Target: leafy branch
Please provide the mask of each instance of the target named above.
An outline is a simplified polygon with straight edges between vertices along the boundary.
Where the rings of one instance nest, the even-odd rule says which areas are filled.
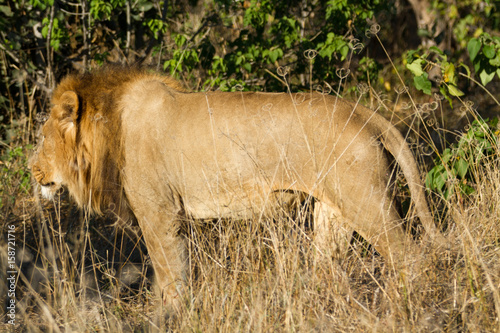
[[[459,97],[465,95],[458,87],[458,76],[463,76],[475,83],[489,95],[494,100],[497,105],[500,105],[499,101],[484,87],[494,79],[495,73],[500,78],[500,37],[491,37],[488,33],[483,33],[477,38],[472,38],[469,42],[467,48],[470,60],[474,67],[475,73],[479,76],[481,83],[473,78],[469,66],[462,62],[457,65],[448,59],[448,57],[443,51],[436,47],[431,47],[426,51],[422,51],[421,49],[408,51],[406,58],[406,68],[415,76],[413,77],[415,87],[426,94],[431,95],[432,84],[428,72],[432,67],[436,67],[440,69],[442,79],[438,83],[438,87],[442,95],[446,97],[451,104],[451,100],[450,96]],[[457,68],[463,68],[467,73],[459,72]]]

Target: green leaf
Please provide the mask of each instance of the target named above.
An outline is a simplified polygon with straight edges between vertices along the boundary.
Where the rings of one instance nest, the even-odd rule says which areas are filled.
[[[445,82],[449,82],[452,84],[456,84],[457,79],[455,75],[455,67],[453,63],[446,63],[444,71],[444,80]]]
[[[422,63],[423,65],[424,61],[423,59],[417,59],[411,63],[406,65],[407,69],[408,69],[416,76],[420,76],[425,73],[424,72],[422,68]]]
[[[144,12],[148,11],[153,8],[154,5],[153,2],[149,1],[139,1],[138,5],[137,3],[137,8],[139,11]]]
[[[481,43],[478,39],[474,38],[472,38],[469,42],[467,47],[471,61],[474,62],[475,59],[481,48]]]
[[[439,192],[440,193],[442,193],[443,188],[445,185],[448,178],[448,173],[443,165],[437,165],[430,171],[428,175],[430,186],[430,188]]]
[[[419,90],[420,90],[426,94],[431,95],[431,91],[432,85],[430,81],[428,79],[428,74],[426,73],[422,74],[424,75],[414,77],[414,81],[415,87]]]
[[[467,75],[470,79],[471,75],[471,72],[469,67],[463,63],[461,62],[459,66],[465,68],[466,72],[467,72]]]
[[[441,156],[441,160],[443,164],[449,163],[448,162],[453,156],[451,152],[450,148],[446,148],[443,152]]]
[[[438,168],[438,166],[435,166],[429,171],[426,177],[425,183],[427,188],[431,189],[432,190],[437,190],[435,181]]]
[[[479,75],[481,80],[481,83],[485,86],[491,81],[493,80],[495,73],[496,72],[487,73],[487,72],[484,68],[480,73]]]
[[[52,42],[51,40],[51,46],[55,49],[53,50],[58,51],[60,47],[60,41],[58,40],[53,40]]]
[[[448,90],[450,94],[450,95],[458,97],[463,95],[465,94],[454,85],[452,84],[448,84],[450,85],[447,85]]]
[[[489,60],[489,64],[495,67],[500,67],[500,52],[497,53],[495,58]]]
[[[428,49],[432,51],[433,51],[442,56],[445,56],[444,52],[437,47],[435,46],[433,46]]]
[[[187,39],[184,35],[183,35],[180,34],[175,37],[175,41],[176,45],[180,48],[186,43]]]
[[[435,168],[437,167],[434,167],[427,173],[425,181],[425,184],[428,189],[430,189],[434,190],[433,184],[433,180],[435,172]]]
[[[461,189],[464,194],[469,195],[473,194],[475,191],[476,190],[472,187],[466,184],[461,184]]]
[[[483,54],[489,59],[493,59],[495,57],[496,53],[496,51],[493,45],[484,45],[483,48]]]
[[[469,165],[465,159],[458,157],[455,163],[454,168],[456,171],[458,177],[462,179],[464,178],[467,173]]]
[[[419,52],[421,52],[421,49],[416,49],[418,50],[411,50],[407,52],[406,59],[407,63],[411,63],[415,60],[420,58]]]
[[[270,62],[273,63],[279,58],[283,56],[283,51],[279,48],[277,48],[273,50],[266,50],[264,54],[267,55],[268,55]]]
[[[474,63],[474,69],[476,73],[479,73],[482,68],[484,67],[482,63],[484,62],[482,61],[478,61]]]
[[[443,198],[447,201],[448,201],[450,197],[453,192],[453,187],[452,187],[448,189],[441,194],[443,194]]]
[[[342,61],[346,59],[349,51],[349,48],[347,44],[346,44],[340,47],[341,60],[340,58],[341,62]]]
[[[13,15],[13,13],[9,6],[1,5],[0,6],[0,12],[6,17],[12,17]]]

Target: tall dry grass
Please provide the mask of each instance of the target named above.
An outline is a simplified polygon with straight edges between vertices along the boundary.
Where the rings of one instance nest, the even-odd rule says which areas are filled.
[[[283,216],[278,220],[227,221],[216,220],[205,223],[190,220],[187,235],[191,268],[180,312],[176,317],[165,320],[151,284],[152,274],[142,246],[131,256],[136,240],[112,234],[110,227],[102,227],[103,221],[91,220],[74,212],[63,219],[56,212],[70,209],[57,204],[51,215],[22,221],[23,229],[18,232],[18,263],[21,273],[18,281],[17,330],[33,332],[106,331],[171,331],[226,332],[312,331],[345,332],[350,331],[395,332],[493,332],[498,330],[500,269],[499,169],[496,164],[481,171],[482,183],[468,203],[450,201],[446,235],[451,249],[426,246],[417,260],[419,269],[407,275],[392,271],[381,257],[368,255],[356,248],[337,261],[319,254],[311,244],[310,232],[289,217]]]
[[[500,331],[500,165],[497,158],[476,167],[476,192],[467,198],[457,195],[446,201],[435,199],[433,209],[449,243],[445,249],[418,239],[422,250],[409,266],[415,269],[404,273],[393,269],[381,257],[366,249],[366,242],[352,240],[350,250],[335,260],[317,250],[312,242],[311,209],[308,205],[280,211],[275,218],[257,217],[249,222],[217,219],[209,221],[187,221],[184,233],[189,254],[190,268],[180,309],[176,316],[166,318],[154,291],[152,270],[142,239],[134,236],[133,230],[117,231],[112,226],[113,219],[96,218],[75,210],[64,193],[54,202],[44,202],[14,193],[13,207],[2,224],[4,235],[7,225],[16,225],[16,262],[18,274],[16,296],[16,331],[43,332],[143,331],[248,332],[301,331],[338,332],[489,332]],[[411,104],[402,89],[397,95],[398,100],[391,104],[371,90],[371,105],[380,112],[384,112],[394,121],[409,124],[409,141],[415,143],[415,153],[423,166],[427,161],[422,152],[438,150],[434,143],[448,141],[441,104],[426,111],[434,120],[432,127],[422,115],[422,107]],[[0,299],[7,302],[5,277],[1,275]],[[2,268],[7,266],[6,244],[2,243],[0,256]],[[423,132],[439,137],[430,141],[416,139]],[[25,168],[25,156],[19,156],[19,168]],[[3,188],[13,186],[11,180],[3,179]],[[7,324],[1,324],[0,329],[13,329]]]

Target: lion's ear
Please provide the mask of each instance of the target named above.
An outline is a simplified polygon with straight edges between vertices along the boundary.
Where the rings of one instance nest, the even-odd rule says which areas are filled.
[[[65,118],[68,117],[75,119],[76,119],[79,106],[79,99],[77,93],[73,91],[68,91],[64,92],[60,98],[60,105],[62,109],[62,111],[61,118]]]
[[[61,96],[58,101],[59,107],[58,109],[59,113],[57,116],[60,122],[61,129],[67,134],[71,134],[73,137],[76,133],[76,120],[78,116],[79,103],[79,99],[77,94],[73,91],[65,91]]]

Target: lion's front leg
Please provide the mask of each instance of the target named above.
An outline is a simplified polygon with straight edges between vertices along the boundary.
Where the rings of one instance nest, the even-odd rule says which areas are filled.
[[[152,221],[156,217],[149,218],[145,217],[141,218],[138,217],[139,223],[142,230],[144,239],[154,268],[156,283],[161,294],[163,305],[169,310],[174,310],[178,307],[182,292],[187,265],[185,245],[184,241],[178,232],[179,228],[177,219],[172,219],[160,221]]]
[[[175,311],[179,304],[181,299],[183,286],[187,268],[187,259],[184,239],[179,232],[182,219],[182,207],[178,198],[172,191],[166,192],[153,192],[151,183],[144,181],[133,183],[134,178],[130,178],[129,184],[133,185],[136,191],[127,191],[127,196],[140,228],[154,269],[156,284],[167,311]]]
[[[161,293],[163,304],[168,308],[174,308],[178,305],[182,292],[187,263],[186,258],[186,254],[184,241],[178,231],[179,229],[177,220],[163,221],[156,223],[148,223],[148,221],[139,222],[154,269],[156,282]]]

